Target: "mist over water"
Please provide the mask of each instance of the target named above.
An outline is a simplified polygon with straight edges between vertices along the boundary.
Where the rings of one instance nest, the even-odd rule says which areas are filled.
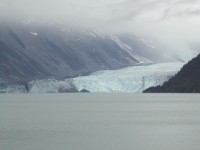
[[[37,95],[1,95],[0,98],[0,149],[5,150],[15,149],[16,150],[51,150],[60,149],[81,150],[85,149],[92,150],[142,150],[146,149],[151,150],[198,150],[200,146],[199,142],[200,138],[199,134],[200,130],[200,109],[199,94],[145,94],[141,95],[133,94],[56,94]]]

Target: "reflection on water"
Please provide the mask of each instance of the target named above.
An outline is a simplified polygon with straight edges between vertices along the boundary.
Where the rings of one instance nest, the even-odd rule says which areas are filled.
[[[200,146],[200,95],[182,94],[146,94],[142,95],[128,94],[61,94],[59,95],[48,94],[44,95],[0,95],[0,150],[199,150]]]

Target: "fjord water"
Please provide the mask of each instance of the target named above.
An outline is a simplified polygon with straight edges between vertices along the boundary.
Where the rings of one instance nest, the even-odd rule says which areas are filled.
[[[26,95],[0,95],[0,150],[199,150],[200,146],[200,94],[45,94],[41,95],[35,94],[28,94]]]

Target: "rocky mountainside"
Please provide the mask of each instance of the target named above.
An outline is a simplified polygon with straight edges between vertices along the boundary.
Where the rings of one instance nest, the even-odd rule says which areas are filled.
[[[143,63],[148,64],[146,63],[167,62],[177,60],[178,58],[174,56],[167,56],[158,50],[161,48],[155,46],[151,40],[136,37],[132,35],[109,35],[91,30],[71,28],[59,24],[55,24],[44,20],[40,21],[36,21],[30,17],[29,19],[17,22],[7,21],[0,23],[0,79],[10,82],[25,82],[40,79],[52,78],[59,79],[87,74],[98,70],[117,69],[124,67],[136,65]]]
[[[200,93],[200,55],[198,55],[198,56],[190,61],[185,65],[183,67],[177,74],[168,81],[163,84],[163,86],[152,87],[144,91],[146,93],[184,93]]]

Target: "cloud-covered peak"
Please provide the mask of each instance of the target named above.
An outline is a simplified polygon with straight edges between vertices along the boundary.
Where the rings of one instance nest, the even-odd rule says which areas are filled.
[[[143,35],[148,35],[158,37],[168,41],[172,40],[173,41],[177,40],[181,41],[186,40],[194,40],[198,41],[199,37],[200,29],[199,30],[200,22],[199,18],[200,16],[200,0],[0,0],[0,6],[1,12],[0,16],[4,18],[7,17],[15,19],[23,15],[28,17],[32,16],[36,17],[45,18],[58,21],[72,25],[77,26],[101,29],[106,32],[125,32],[138,34]]]

